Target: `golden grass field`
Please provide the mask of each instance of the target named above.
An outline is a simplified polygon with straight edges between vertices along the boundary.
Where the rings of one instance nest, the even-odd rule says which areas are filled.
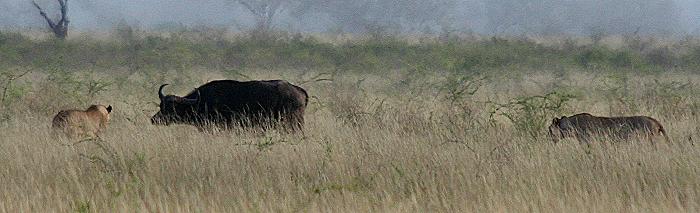
[[[65,89],[66,85],[43,71],[34,71],[14,82],[25,94],[1,108],[4,116],[0,124],[0,212],[400,212],[700,212],[700,145],[694,145],[700,137],[699,108],[700,75],[681,72],[654,74],[595,72],[572,70],[549,71],[509,70],[483,75],[452,84],[440,73],[418,75],[396,71],[383,74],[350,74],[320,75],[322,71],[257,70],[244,73],[251,79],[284,79],[306,88],[310,95],[304,134],[287,135],[272,131],[245,130],[207,134],[188,126],[152,126],[149,119],[157,110],[157,87],[162,83],[172,83],[166,92],[181,95],[208,81],[218,79],[247,79],[238,75],[214,70],[192,69],[185,72],[169,72],[151,75],[115,70],[82,70],[71,77],[76,80],[113,83],[89,97],[79,97],[86,91]],[[670,144],[661,141],[653,145],[643,141],[598,141],[587,146],[570,139],[554,145],[547,137],[545,128],[534,135],[525,133],[500,112],[521,112],[522,108],[503,108],[491,117],[496,102],[502,104],[518,98],[547,94],[554,91],[574,95],[574,99],[556,110],[534,112],[534,121],[550,122],[552,117],[584,112],[602,116],[650,115],[664,124],[672,140]],[[62,108],[85,108],[91,104],[111,104],[114,108],[110,125],[102,141],[87,141],[72,146],[73,141],[52,139],[49,128],[52,116]],[[456,92],[466,85],[480,85],[473,95]]]

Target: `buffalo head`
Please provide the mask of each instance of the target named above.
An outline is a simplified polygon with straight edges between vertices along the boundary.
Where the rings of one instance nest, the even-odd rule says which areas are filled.
[[[160,86],[158,93],[160,101],[160,109],[151,119],[152,124],[157,125],[166,125],[182,123],[187,123],[191,122],[194,118],[196,114],[196,107],[198,103],[199,95],[197,95],[197,98],[191,98],[183,97],[172,95],[167,95],[167,96],[163,94],[163,88],[169,84],[164,84]]]

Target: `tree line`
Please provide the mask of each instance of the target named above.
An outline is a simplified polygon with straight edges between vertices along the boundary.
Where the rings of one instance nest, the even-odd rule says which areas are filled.
[[[299,25],[316,25],[328,32],[349,33],[380,33],[443,34],[457,32],[470,32],[497,36],[506,34],[511,35],[533,34],[540,35],[577,34],[581,35],[604,34],[672,34],[682,31],[681,9],[675,0],[355,0],[351,1],[343,0],[216,0],[222,2],[233,10],[245,12],[235,17],[247,16],[250,23],[243,24],[248,28],[260,32],[267,32],[275,30],[291,30],[282,23],[293,22]],[[68,27],[67,0],[44,0],[33,3],[40,15],[58,38],[65,37]],[[80,2],[75,4],[89,4],[99,8],[100,0],[88,2]],[[43,11],[45,7],[56,8],[55,11]]]

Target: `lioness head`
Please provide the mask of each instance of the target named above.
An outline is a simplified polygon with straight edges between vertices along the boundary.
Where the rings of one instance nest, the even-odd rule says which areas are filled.
[[[564,116],[560,117],[562,118],[554,118],[548,128],[549,137],[553,140],[554,143],[558,143],[561,139],[568,137],[570,137],[574,130],[574,128],[570,121],[568,117]]]
[[[554,143],[558,143],[561,138],[562,140],[561,130],[560,132],[559,125],[560,119],[558,118],[554,118],[548,128],[548,134]]]
[[[94,119],[98,119],[105,123],[109,121],[111,118],[110,114],[112,110],[113,109],[111,105],[107,106],[101,105],[91,105],[85,112],[89,114],[91,116],[96,116],[92,118]]]

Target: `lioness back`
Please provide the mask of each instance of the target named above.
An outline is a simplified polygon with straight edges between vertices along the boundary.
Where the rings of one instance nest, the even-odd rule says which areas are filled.
[[[58,128],[62,128],[68,125],[68,117],[70,117],[70,113],[72,112],[66,110],[62,110],[57,113],[58,114],[54,116],[52,123],[52,128],[56,129]]]
[[[568,117],[564,116],[560,118],[553,119],[552,123],[549,127],[549,134],[553,139],[555,143],[560,139],[567,137],[574,137],[581,141],[588,141],[591,137],[602,136],[610,136],[622,139],[628,139],[635,136],[643,136],[651,139],[655,136],[663,136],[668,143],[669,139],[664,128],[659,121],[651,117],[645,116],[613,117],[599,117],[586,113],[582,113]]]
[[[54,117],[52,123],[52,127],[55,133],[61,132],[70,138],[91,138],[99,136],[99,133],[105,130],[108,122],[110,119],[110,115],[112,108],[111,106],[93,105],[84,111],[80,110],[60,110]]]

